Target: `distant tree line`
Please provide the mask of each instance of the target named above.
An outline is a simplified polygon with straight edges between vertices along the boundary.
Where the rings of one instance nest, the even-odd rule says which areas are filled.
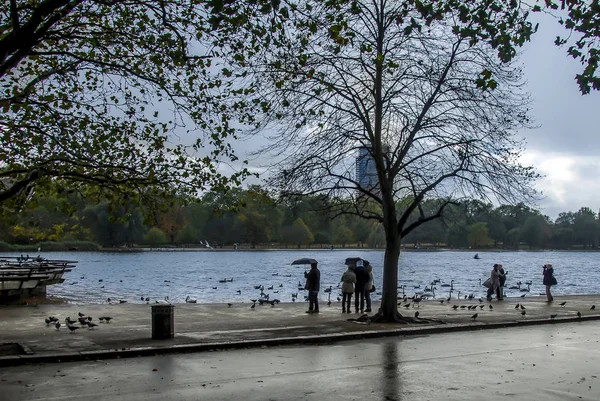
[[[0,221],[1,240],[10,244],[28,245],[45,242],[93,241],[105,247],[143,246],[201,246],[224,247],[239,246],[247,248],[262,247],[355,247],[384,248],[384,231],[378,222],[365,220],[353,215],[334,215],[330,200],[317,196],[305,196],[292,203],[281,203],[260,186],[252,186],[245,190],[235,189],[223,194],[209,192],[193,203],[174,203],[158,212],[128,205],[125,201],[118,207],[105,203],[91,204],[75,194],[45,194],[32,202],[33,207],[18,214],[5,214]],[[539,211],[524,205],[494,207],[490,204],[474,201],[448,206],[443,218],[423,224],[402,240],[404,247],[429,247],[517,249],[596,249],[600,243],[600,222],[596,213],[588,207],[562,213],[553,221]],[[425,200],[421,206],[435,211],[441,201]]]

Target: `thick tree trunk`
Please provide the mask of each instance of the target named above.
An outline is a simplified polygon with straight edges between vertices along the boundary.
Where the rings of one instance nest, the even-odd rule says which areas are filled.
[[[386,241],[386,247],[384,259],[383,280],[382,297],[379,320],[391,322],[398,320],[399,316],[397,309],[397,294],[398,272],[398,264],[400,252],[400,243],[399,238]]]

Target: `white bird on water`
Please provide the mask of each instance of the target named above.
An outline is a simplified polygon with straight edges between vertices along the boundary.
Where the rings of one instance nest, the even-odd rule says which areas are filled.
[[[192,298],[188,295],[185,300],[187,304],[188,303],[197,303],[197,299],[193,298]]]

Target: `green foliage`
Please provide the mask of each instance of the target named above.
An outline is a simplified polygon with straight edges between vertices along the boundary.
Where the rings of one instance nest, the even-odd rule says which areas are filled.
[[[27,202],[33,188],[38,192],[63,184],[93,199],[107,199],[113,204],[165,202],[180,196],[194,196],[202,189],[225,190],[240,183],[249,173],[243,166],[227,178],[217,170],[217,163],[237,160],[228,141],[234,134],[235,120],[243,120],[249,106],[232,94],[234,77],[220,74],[225,62],[218,52],[209,50],[219,39],[220,31],[212,31],[208,19],[205,2],[161,1],[160,6],[146,2],[108,2],[97,0],[73,1],[68,0],[42,1],[15,0],[0,2],[0,155],[0,203],[14,209]]]
[[[482,222],[472,224],[469,228],[468,242],[471,247],[476,248],[480,248],[488,246],[490,240],[488,236],[487,224]]]
[[[144,236],[143,240],[145,244],[149,245],[152,247],[156,247],[167,244],[169,241],[166,234],[159,228],[155,227],[151,227]]]

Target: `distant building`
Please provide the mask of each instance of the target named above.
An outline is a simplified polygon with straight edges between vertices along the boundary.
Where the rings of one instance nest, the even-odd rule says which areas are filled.
[[[356,174],[355,176],[356,180],[361,187],[365,189],[373,190],[378,188],[378,180],[376,168],[375,163],[370,153],[368,148],[362,146],[359,150],[358,155],[356,161]]]

